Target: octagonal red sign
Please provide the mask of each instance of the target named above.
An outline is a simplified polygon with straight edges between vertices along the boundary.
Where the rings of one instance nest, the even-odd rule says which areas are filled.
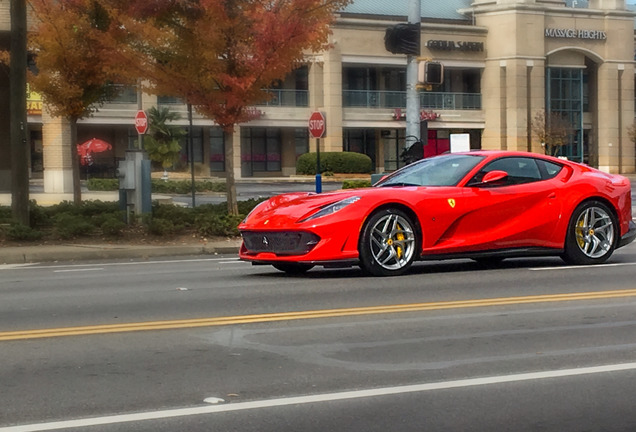
[[[135,116],[135,127],[138,133],[141,134],[145,134],[148,128],[148,120],[145,111],[141,110],[138,110]]]
[[[324,136],[326,129],[326,120],[325,116],[322,112],[316,111],[310,115],[308,126],[311,137],[316,138],[320,138]]]

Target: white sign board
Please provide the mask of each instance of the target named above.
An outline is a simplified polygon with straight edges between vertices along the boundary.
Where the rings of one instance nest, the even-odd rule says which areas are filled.
[[[470,151],[470,134],[450,134],[450,149],[451,153],[466,152]]]

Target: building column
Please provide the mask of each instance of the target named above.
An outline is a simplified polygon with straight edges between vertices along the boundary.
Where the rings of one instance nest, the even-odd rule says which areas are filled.
[[[506,143],[507,149],[513,151],[528,151],[528,72],[527,61],[524,59],[511,59],[506,61],[506,100],[505,113],[506,119],[505,123]]]
[[[482,149],[492,150],[506,149],[506,111],[507,107],[506,92],[506,79],[507,75],[506,66],[506,61],[493,60],[486,62],[482,77],[482,86],[481,93],[488,96],[482,98],[482,107],[485,117],[485,125],[482,136]]]
[[[325,136],[321,141],[321,151],[342,151],[343,133],[342,127],[343,119],[342,78],[342,64],[340,48],[338,42],[334,40],[332,48],[324,53],[325,59],[323,71],[323,86],[322,91],[324,103],[322,107],[317,107],[318,110],[325,112],[326,118],[326,132]],[[315,152],[315,140],[311,139],[312,143]]]
[[[11,152],[10,129],[10,116],[9,103],[2,103],[0,106],[0,152],[3,156],[0,160],[0,191],[7,192],[11,192]],[[9,94],[10,90],[8,77],[9,75],[9,67],[0,64],[0,75],[3,79],[0,82],[0,100],[5,101],[9,101]]]
[[[44,184],[44,193],[73,193],[73,181],[71,153],[72,144],[71,141],[71,129],[70,122],[64,118],[58,117],[52,117],[45,108],[42,113],[43,154]]]
[[[234,179],[242,179],[242,165],[241,158],[242,160],[241,149],[241,126],[236,126],[233,134],[226,134],[227,141],[224,145],[232,145],[234,150],[233,152],[234,170]]]
[[[544,148],[532,132],[532,122],[537,113],[541,112],[545,112],[546,101],[545,100],[545,60],[530,60],[526,62],[527,66],[527,71],[529,86],[528,93],[529,97],[528,106],[528,131],[531,140],[530,151],[541,154],[546,153]]]
[[[634,107],[634,96],[635,92],[634,83],[634,67],[633,63],[626,63],[622,66],[624,69],[620,71],[621,87],[619,93],[621,98],[619,111],[620,115],[621,128],[620,147],[620,173],[636,173],[636,150],[635,143],[630,139],[628,130],[634,125],[635,110]]]
[[[617,173],[619,169],[619,150],[621,144],[619,140],[619,125],[622,118],[619,113],[618,76],[620,72],[616,63],[602,63],[598,69],[598,111],[597,115],[598,135],[598,165],[600,170],[610,173]]]

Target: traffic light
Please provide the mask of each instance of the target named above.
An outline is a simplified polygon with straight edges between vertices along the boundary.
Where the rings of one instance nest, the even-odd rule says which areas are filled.
[[[420,55],[420,44],[421,36],[420,23],[407,24],[403,23],[386,28],[385,39],[385,48],[390,52],[394,54],[401,54]]]
[[[418,82],[431,85],[438,85],[443,83],[444,73],[443,65],[439,62],[427,61],[423,61],[425,62],[420,62],[418,70]]]

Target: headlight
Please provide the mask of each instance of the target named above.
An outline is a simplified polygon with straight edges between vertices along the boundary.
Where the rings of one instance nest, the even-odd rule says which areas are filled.
[[[348,198],[347,198],[325,206],[315,213],[297,222],[300,223],[305,222],[310,220],[325,216],[330,215],[359,200],[361,198],[358,196],[353,196]]]

